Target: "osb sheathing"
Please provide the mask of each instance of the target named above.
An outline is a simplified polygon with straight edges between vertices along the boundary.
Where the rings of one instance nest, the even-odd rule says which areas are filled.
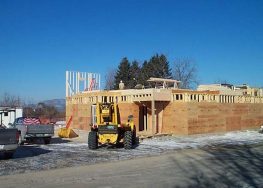
[[[168,133],[172,133],[180,135],[185,135],[205,133],[211,133],[231,131],[251,129],[255,128],[259,128],[263,123],[263,104],[229,104],[207,103],[170,103],[165,109],[163,115],[163,132]]]
[[[70,127],[84,130],[89,130],[90,128],[89,124],[91,123],[91,105],[93,104],[89,103],[91,104],[67,104],[66,111],[66,119],[68,123],[70,117],[72,116],[73,117],[72,120]]]
[[[92,103],[87,103],[89,104],[67,104],[66,111],[66,117],[67,123],[71,117],[69,116],[73,116],[72,122],[70,126],[71,128],[75,128],[85,130],[90,130],[91,119],[91,107]],[[126,123],[129,115],[133,115],[134,116],[134,120],[136,127],[137,130],[138,128],[138,120],[139,110],[138,112],[139,107],[135,104],[127,103],[119,103],[118,106],[120,114],[120,117],[121,123]]]
[[[133,115],[134,121],[136,128],[136,130],[139,130],[139,106],[133,103],[122,103],[118,104],[120,115],[121,124],[122,123],[126,123],[128,119],[129,114],[130,115]]]
[[[179,135],[187,135],[205,133],[213,133],[258,128],[263,124],[263,104],[232,104],[210,103],[203,102],[197,103],[176,102],[172,103],[165,103],[156,102],[156,113],[159,114],[158,121],[159,128],[157,128],[159,133],[171,133]],[[91,108],[92,102],[87,104],[67,104],[66,111],[66,119],[69,120],[70,116],[73,116],[73,120],[71,124],[71,128],[76,128],[86,130],[90,130],[91,116]],[[133,115],[136,128],[139,131],[139,105],[134,103],[118,103],[121,123],[126,123],[129,115]],[[149,113],[148,126],[151,126],[151,112],[149,106],[148,113]]]

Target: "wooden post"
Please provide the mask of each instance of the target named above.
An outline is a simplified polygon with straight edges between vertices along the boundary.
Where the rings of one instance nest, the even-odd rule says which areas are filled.
[[[154,135],[156,132],[156,124],[155,109],[155,102],[153,99],[151,102],[152,117],[152,134]]]

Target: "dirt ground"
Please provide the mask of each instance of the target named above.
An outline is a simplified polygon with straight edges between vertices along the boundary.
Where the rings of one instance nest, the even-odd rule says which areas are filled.
[[[75,187],[161,187],[237,187],[262,187],[263,181],[263,143],[251,146],[225,147],[214,149],[209,148],[205,149],[188,149],[152,157],[146,157],[135,159],[116,162],[101,163],[92,165],[52,170],[35,173],[30,173],[15,175],[4,176],[0,177],[1,187],[16,187],[19,185],[20,188],[37,187],[49,188],[54,187],[68,188]]]
[[[171,136],[148,139],[143,140],[134,150],[126,150],[122,148],[100,148],[95,151],[89,150],[86,143],[87,136],[85,132],[77,132],[81,137],[69,140],[61,140],[54,138],[51,145],[42,145],[42,143],[38,143],[21,147],[15,154],[13,159],[7,160],[0,160],[0,183],[0,187],[57,187],[138,187],[250,187],[262,187],[263,183],[263,135],[253,131],[234,132],[217,135],[203,135],[187,137],[173,137]]]

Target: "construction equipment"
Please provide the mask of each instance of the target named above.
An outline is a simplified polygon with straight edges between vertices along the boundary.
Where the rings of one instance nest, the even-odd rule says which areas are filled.
[[[73,119],[73,115],[72,115],[67,123],[65,128],[60,128],[58,132],[58,136],[61,138],[73,138],[78,137],[78,133],[77,135],[71,128],[69,128]]]
[[[91,130],[89,133],[88,141],[88,145],[90,149],[97,149],[99,144],[101,145],[108,144],[112,144],[116,145],[120,143],[121,141],[123,144],[125,149],[132,149],[133,146],[136,142],[136,133],[135,126],[133,121],[133,117],[132,115],[128,116],[128,122],[124,124],[121,123],[120,120],[119,114],[118,107],[116,103],[97,103],[96,106],[96,122],[91,125]]]

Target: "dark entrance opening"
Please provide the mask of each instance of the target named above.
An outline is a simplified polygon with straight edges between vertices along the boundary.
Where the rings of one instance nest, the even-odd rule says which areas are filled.
[[[140,105],[139,108],[139,131],[147,131],[147,106],[143,105]]]

